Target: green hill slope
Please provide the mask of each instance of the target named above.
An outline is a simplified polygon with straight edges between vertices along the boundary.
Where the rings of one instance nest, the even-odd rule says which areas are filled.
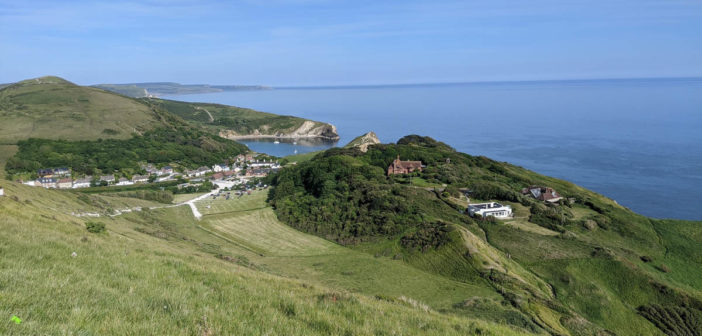
[[[125,139],[131,137],[132,133],[140,133],[164,125],[159,116],[146,104],[120,95],[95,88],[79,86],[57,77],[42,77],[12,84],[0,90],[0,143],[15,143],[19,140],[30,138],[63,139],[72,140],[94,140],[98,138],[116,138]]]
[[[274,188],[270,198],[279,219],[293,227],[380,257],[401,259],[415,268],[465,283],[486,283],[512,307],[552,334],[588,335],[613,333],[619,335],[701,334],[702,328],[702,223],[651,219],[638,215],[602,196],[564,181],[540,175],[515,166],[457,152],[448,146],[425,137],[409,136],[391,145],[371,145],[366,153],[354,148],[328,150],[273,177]],[[511,220],[473,219],[462,213],[467,203],[458,188],[469,190],[472,201],[498,201],[512,206],[517,214]],[[522,195],[520,190],[530,185],[553,186],[566,200],[550,205]],[[427,168],[408,176],[386,176],[386,168],[398,155],[404,160],[421,160]],[[478,295],[452,307],[452,311],[475,316],[495,308]],[[493,315],[485,318],[500,319]]]
[[[409,298],[373,297],[342,290],[349,284],[334,285],[332,280],[322,282],[298,276],[341,258],[356,260],[359,265],[372,272],[378,272],[385,267],[374,267],[354,258],[355,254],[365,255],[288,228],[276,221],[272,213],[252,216],[251,211],[271,211],[264,205],[265,194],[227,202],[208,201],[197,206],[211,211],[201,222],[195,221],[187,206],[149,210],[112,217],[104,216],[106,210],[137,206],[159,206],[148,202],[126,198],[47,190],[3,182],[6,194],[0,200],[3,228],[0,232],[0,296],[0,314],[8,319],[0,325],[0,334],[90,334],[113,335],[135,334],[184,335],[376,335],[387,334],[420,335],[526,335],[518,330],[497,324],[436,311]],[[106,232],[92,234],[86,230],[86,222],[99,222],[106,225]],[[440,293],[451,286],[444,279],[436,278]],[[402,262],[379,262],[394,265],[392,271],[402,271]],[[100,213],[101,217],[78,217],[74,214]],[[327,269],[334,278],[348,277]],[[9,321],[13,315],[22,320],[19,324]],[[424,273],[414,270],[414,277],[422,278]]]
[[[251,109],[217,104],[201,103],[190,103],[152,98],[143,100],[156,108],[166,110],[184,119],[209,129],[223,137],[233,139],[265,137],[314,138],[319,138],[331,141],[335,141],[339,139],[336,129],[333,125],[292,116],[286,116],[256,111]]]

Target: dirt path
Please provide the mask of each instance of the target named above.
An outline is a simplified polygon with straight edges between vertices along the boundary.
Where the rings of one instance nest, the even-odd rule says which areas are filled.
[[[187,205],[191,208],[194,217],[198,220],[202,219],[202,215],[196,207],[195,202],[197,202],[213,195],[218,194],[220,190],[224,188],[228,188],[235,185],[235,183],[231,182],[220,181],[215,183],[220,187],[210,192],[197,197],[190,200],[179,203],[176,204],[149,208],[152,209],[171,208],[180,206]],[[140,207],[135,207],[133,208],[119,209],[115,210],[115,214],[108,215],[112,217],[117,216],[134,211],[140,211],[143,209]],[[100,214],[96,213],[72,213],[73,216],[80,217],[100,217]]]
[[[212,121],[213,123],[214,119],[213,116],[211,114],[207,109],[200,107],[196,107],[197,110],[201,110],[205,111],[208,115],[211,123]]]

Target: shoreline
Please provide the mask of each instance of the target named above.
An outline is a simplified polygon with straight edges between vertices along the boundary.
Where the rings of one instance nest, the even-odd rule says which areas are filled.
[[[244,140],[267,139],[319,139],[326,140],[330,142],[335,142],[339,141],[340,137],[339,136],[332,138],[324,136],[316,135],[243,135],[239,136],[225,136],[225,138],[232,140]]]

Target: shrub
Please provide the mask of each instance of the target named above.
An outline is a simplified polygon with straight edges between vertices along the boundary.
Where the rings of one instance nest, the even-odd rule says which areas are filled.
[[[92,233],[100,233],[105,231],[105,224],[100,222],[86,222],[86,230]]]

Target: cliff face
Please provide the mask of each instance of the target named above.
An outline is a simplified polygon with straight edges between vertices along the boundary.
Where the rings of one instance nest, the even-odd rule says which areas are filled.
[[[241,134],[232,130],[226,130],[220,131],[219,135],[222,137],[235,140],[240,139],[269,138],[319,138],[331,141],[337,141],[339,138],[336,127],[330,124],[306,120],[297,128],[290,131],[276,131],[272,130],[266,124],[254,130],[248,134]]]
[[[370,145],[379,144],[381,143],[379,139],[375,133],[371,131],[354,139],[345,146],[346,148],[357,147],[363,152],[365,153]]]

